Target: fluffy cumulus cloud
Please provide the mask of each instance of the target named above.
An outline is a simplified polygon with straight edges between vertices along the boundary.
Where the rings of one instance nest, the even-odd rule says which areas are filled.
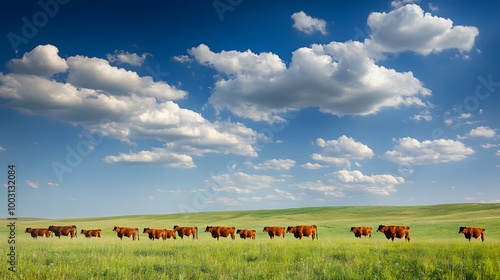
[[[47,77],[51,76],[57,73],[65,72],[68,66],[65,60],[58,55],[59,50],[55,46],[49,45],[39,45],[29,52],[24,54],[21,59],[13,59],[7,63],[7,67],[11,69],[14,72],[24,74],[29,74]]]
[[[106,157],[105,161],[111,163],[123,162],[132,163],[157,163],[173,167],[195,167],[191,155],[202,155],[206,153],[218,153],[257,156],[256,151],[253,146],[258,136],[253,130],[241,124],[224,121],[211,122],[202,117],[199,113],[179,107],[175,101],[187,97],[187,92],[161,81],[155,82],[150,76],[139,76],[136,72],[110,65],[108,60],[77,55],[64,59],[58,56],[58,50],[54,45],[39,46],[19,59],[13,59],[8,64],[13,73],[0,73],[0,98],[7,100],[7,105],[21,112],[52,118],[75,125],[80,125],[91,131],[132,144],[136,139],[153,138],[166,144],[162,147]],[[62,72],[66,72],[55,80],[49,77]]]
[[[312,159],[323,162],[336,165],[337,166],[344,166],[351,167],[351,160],[362,160],[372,158],[374,155],[373,151],[366,145],[355,140],[353,138],[342,135],[336,140],[329,140],[327,141],[321,138],[316,139],[316,143],[322,150],[318,153],[313,153],[311,156]]]
[[[488,127],[483,126],[479,126],[479,127],[472,129],[471,130],[468,134],[469,137],[476,137],[491,138],[495,138],[497,137],[496,130],[492,129]]]
[[[275,122],[283,122],[285,113],[307,108],[318,108],[321,112],[334,115],[363,115],[374,114],[385,108],[397,108],[403,106],[417,106],[425,108],[431,106],[425,99],[432,94],[410,71],[402,72],[382,66],[377,62],[385,58],[385,53],[396,53],[404,51],[413,51],[424,55],[449,49],[456,49],[462,52],[470,51],[473,46],[478,32],[477,27],[454,25],[451,20],[438,17],[424,12],[417,4],[400,5],[390,13],[373,13],[369,15],[367,22],[373,33],[363,42],[352,41],[317,44],[295,50],[288,65],[277,55],[269,52],[255,53],[250,50],[242,51],[233,50],[214,52],[205,43],[189,49],[188,53],[193,61],[214,69],[219,73],[209,102],[218,111],[227,110],[238,116],[256,121]],[[308,16],[298,12],[295,17]],[[427,119],[418,115],[417,119]]]
[[[402,177],[395,177],[391,175],[384,174],[380,175],[364,175],[361,171],[357,170],[341,170],[333,173],[333,180],[339,184],[346,191],[360,191],[378,195],[389,195],[396,191],[395,185],[396,186],[405,182]]]
[[[315,18],[308,15],[305,12],[301,11],[293,14],[292,14],[291,18],[292,18],[294,22],[293,27],[297,30],[304,33],[309,34],[311,34],[315,32],[319,32],[324,35],[328,34],[327,33],[326,28],[326,23],[324,20]]]
[[[473,26],[454,25],[452,20],[439,17],[423,11],[421,7],[415,4],[407,4],[396,9],[388,13],[382,13],[374,12],[369,15],[367,23],[372,33],[367,43],[381,52],[395,53],[403,51],[413,51],[425,55],[434,52],[440,52],[446,49],[457,49],[461,51],[470,51],[474,45],[475,39],[479,32],[477,28]]]
[[[384,158],[393,162],[404,165],[420,165],[440,163],[458,161],[466,159],[475,152],[473,149],[464,145],[462,142],[449,139],[426,140],[421,142],[415,139],[408,137],[407,137],[396,140],[396,144],[393,150],[388,151],[384,154]]]
[[[226,109],[238,116],[258,121],[275,122],[284,121],[281,114],[298,110],[303,108],[314,107],[325,113],[336,115],[362,115],[373,114],[386,107],[411,106],[409,105],[425,106],[421,98],[431,95],[430,91],[423,87],[422,83],[409,72],[402,73],[375,64],[375,60],[370,57],[364,43],[350,41],[345,43],[333,42],[327,45],[314,45],[310,48],[304,47],[293,52],[289,68],[276,54],[266,53],[255,54],[250,51],[222,51],[216,54],[203,44],[187,51],[199,63],[214,68],[223,75],[215,84],[214,92],[208,101],[218,110]]]
[[[115,50],[115,54],[107,54],[107,59],[109,62],[124,63],[129,64],[135,66],[141,66],[145,61],[148,56],[152,56],[148,53],[143,53],[143,54],[139,56],[139,55],[135,53],[131,53],[124,51]]]
[[[396,186],[406,183],[402,177],[395,177],[388,174],[366,175],[358,170],[349,170],[343,169],[330,174],[327,181],[304,182],[294,185],[293,187],[306,192],[306,195],[313,196],[322,195],[320,196],[340,197],[344,197],[354,193],[367,193],[377,195],[390,195],[397,191]]]

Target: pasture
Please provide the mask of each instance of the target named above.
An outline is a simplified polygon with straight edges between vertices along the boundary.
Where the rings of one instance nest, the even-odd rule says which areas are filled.
[[[324,207],[274,210],[213,212],[157,215],[54,220],[23,218],[17,219],[16,247],[17,259],[16,273],[8,271],[8,262],[2,261],[0,279],[238,279],[500,279],[500,204],[451,204],[445,205],[398,207]],[[150,241],[142,231],[144,227],[166,228],[170,229],[176,224],[187,226],[193,225],[199,228],[199,240],[183,238]],[[264,226],[290,226],[299,224],[316,224],[318,228],[318,240],[313,241],[309,238],[295,239],[290,233],[285,237],[272,240],[262,230]],[[225,225],[258,230],[256,240],[222,238],[218,242],[203,230],[208,225]],[[33,239],[24,231],[26,227],[45,227],[52,225],[68,225],[75,224],[78,228],[78,237],[44,238]],[[411,243],[399,238],[392,242],[375,230],[379,224],[409,225],[411,229]],[[458,232],[459,226],[486,227],[486,239],[484,243],[475,239],[468,241]],[[124,238],[120,240],[112,230],[114,226],[127,226],[140,228],[140,241]],[[356,238],[349,231],[351,226],[373,226],[373,238]],[[1,226],[0,250],[4,260],[8,250],[6,226]],[[79,233],[83,229],[102,228],[102,237],[89,239]]]

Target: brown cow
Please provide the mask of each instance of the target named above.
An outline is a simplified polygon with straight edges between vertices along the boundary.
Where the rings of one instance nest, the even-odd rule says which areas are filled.
[[[254,239],[255,241],[256,235],[256,230],[244,229],[239,229],[235,232],[240,235],[241,238],[246,240],[247,238]]]
[[[476,239],[480,237],[483,243],[485,239],[485,229],[483,228],[475,227],[471,227],[461,226],[458,233],[460,234],[464,234],[464,237],[470,241],[472,237]]]
[[[176,239],[176,232],[175,230],[159,229],[144,228],[143,233],[147,233],[149,237],[150,240],[159,239],[165,240],[168,238],[174,237],[172,238],[175,239]]]
[[[393,242],[395,237],[400,239],[404,237],[409,243],[410,241],[410,227],[408,226],[398,226],[390,225],[392,226],[379,225],[377,232],[381,232],[384,233],[387,239],[391,239]]]
[[[354,233],[355,237],[357,237],[361,238],[361,236],[366,236],[371,238],[372,236],[372,227],[351,227],[351,229],[350,231]]]
[[[26,233],[30,233],[33,238],[35,239],[39,236],[43,237],[44,236],[47,238],[51,236],[51,231],[47,228],[26,228],[25,234]]]
[[[235,237],[235,227],[231,227],[213,226],[207,226],[205,232],[207,232],[211,233],[212,237],[217,239],[218,241],[221,236],[227,238],[229,235],[234,241]]]
[[[135,240],[136,236],[138,241],[139,239],[139,229],[137,228],[125,227],[121,227],[115,226],[113,230],[114,231],[116,232],[118,237],[122,240],[123,236],[128,237],[132,237],[133,240]]]
[[[84,234],[86,238],[97,237],[101,238],[101,229],[92,229],[88,230],[82,229],[81,232],[81,234]]]
[[[61,235],[67,236],[69,235],[72,237],[70,238],[77,237],[77,229],[76,225],[66,226],[54,226],[52,225],[48,227],[49,230],[53,232],[55,236],[59,237],[60,240]]]
[[[274,226],[265,226],[263,230],[263,232],[267,232],[269,234],[270,238],[271,239],[272,239],[276,236],[281,236],[284,238],[285,238],[285,234],[286,232],[284,227]]]
[[[171,238],[176,239],[176,232],[175,230],[163,229],[163,232],[164,240],[167,239]]]
[[[198,228],[196,227],[179,227],[178,225],[174,225],[173,229],[175,230],[181,239],[183,239],[183,236],[187,236],[188,238],[191,234],[193,237],[193,241],[195,238],[198,239]]]
[[[299,225],[297,226],[289,226],[287,229],[287,233],[291,233],[295,235],[293,236],[296,238],[302,239],[303,235],[307,237],[311,236],[313,240],[318,238],[316,225]]]
[[[163,229],[158,229],[152,228],[154,229],[148,228],[144,228],[143,231],[143,233],[147,233],[149,238],[149,239],[154,240],[154,239],[158,239],[163,238],[161,239],[165,240],[164,233],[163,234]]]

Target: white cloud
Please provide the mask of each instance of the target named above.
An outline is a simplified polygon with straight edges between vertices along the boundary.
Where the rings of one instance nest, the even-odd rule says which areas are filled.
[[[396,192],[395,186],[405,183],[404,179],[401,177],[395,177],[391,175],[381,174],[383,175],[364,175],[361,171],[355,170],[341,170],[333,173],[334,181],[338,182],[342,187],[345,192],[350,191],[361,191],[377,195],[389,195],[394,192]]]
[[[415,121],[418,122],[422,120],[429,121],[431,121],[433,118],[429,110],[424,110],[415,115],[411,116],[410,119]]]
[[[48,182],[47,185],[52,186],[59,186],[59,184],[57,183],[52,182]]]
[[[487,143],[480,146],[483,148],[487,148],[485,149],[494,148],[495,148],[499,146],[500,145],[496,144]]]
[[[291,18],[292,18],[294,22],[293,27],[299,31],[307,34],[311,34],[315,32],[319,32],[324,35],[328,34],[327,33],[326,28],[326,23],[324,20],[315,18],[308,15],[305,12],[302,11],[292,14]]]
[[[353,193],[362,192],[377,195],[390,195],[397,191],[396,186],[406,183],[402,177],[396,177],[387,174],[369,175],[364,175],[360,170],[349,170],[343,169],[330,174],[327,182],[318,181],[314,182],[301,182],[292,186],[306,192],[307,190],[307,194],[314,196],[316,195],[336,197],[345,197]]]
[[[428,3],[428,6],[430,10],[434,12],[439,10],[439,7],[438,6],[434,6],[432,3]]]
[[[134,53],[130,53],[125,51],[119,50],[115,50],[115,54],[108,54],[106,55],[107,59],[109,62],[123,63],[129,64],[135,66],[142,66],[148,56],[152,55],[148,53],[143,53],[143,54],[139,56],[138,54]]]
[[[174,56],[172,59],[178,62],[183,63],[189,63],[193,61],[189,56],[185,55],[177,55],[179,56]]]
[[[13,59],[7,63],[7,67],[11,69],[14,72],[20,74],[29,74],[47,77],[51,76],[54,74],[64,72],[67,70],[68,66],[65,60],[58,55],[59,50],[55,46],[49,45],[39,45],[29,52],[24,54],[21,59]]]
[[[29,180],[27,180],[25,181],[27,185],[31,188],[36,189],[40,188],[40,187],[38,182],[34,182]]]
[[[430,91],[422,86],[421,82],[410,72],[400,73],[375,64],[364,44],[359,42],[350,41],[345,43],[333,42],[327,45],[314,45],[310,48],[303,47],[293,52],[289,67],[275,54],[267,53],[255,54],[251,52],[225,51],[214,53],[204,44],[187,51],[198,63],[214,68],[223,75],[215,84],[214,91],[208,102],[218,111],[226,109],[238,116],[258,121],[275,122],[282,122],[281,114],[292,112],[305,108],[316,107],[322,112],[334,115],[362,115],[373,114],[387,107],[412,106],[426,106],[420,98],[430,96]]]
[[[0,147],[0,152],[2,152],[6,150],[1,144]]]
[[[160,148],[155,148],[151,151],[141,151],[137,153],[131,153],[127,154],[121,153],[117,156],[106,156],[104,160],[107,163],[124,163],[147,164],[160,164],[166,167],[185,168],[194,168],[195,165],[191,156],[183,154],[179,154]]]
[[[283,122],[282,114],[312,107],[318,108],[321,112],[340,116],[345,115],[361,115],[374,114],[385,108],[396,108],[402,106],[430,107],[421,99],[430,96],[430,91],[424,87],[420,81],[414,77],[412,72],[400,72],[377,65],[376,60],[385,59],[384,52],[397,53],[405,51],[412,51],[424,54],[442,51],[446,49],[457,49],[462,52],[468,51],[473,47],[478,31],[476,27],[453,25],[453,21],[424,13],[419,6],[412,4],[398,7],[408,1],[397,1],[392,5],[398,8],[388,13],[371,13],[367,21],[372,31],[371,37],[363,42],[334,42],[324,45],[317,44],[295,50],[288,66],[277,55],[270,53],[256,54],[249,50],[243,52],[232,50],[228,51],[214,52],[203,44],[188,50],[189,55],[200,64],[213,68],[219,72],[213,93],[209,100],[216,110],[228,110],[238,116],[258,121],[275,122]],[[415,119],[429,119],[429,115],[417,115]]]
[[[191,155],[201,156],[206,153],[234,154],[255,157],[257,153],[253,146],[260,136],[256,132],[240,123],[232,123],[228,121],[220,121],[210,122],[198,113],[181,107],[172,100],[183,98],[187,93],[163,82],[154,82],[150,76],[141,77],[135,72],[112,66],[104,59],[81,56],[67,57],[69,75],[61,81],[47,78],[46,74],[54,72],[46,70],[41,75],[14,73],[4,74],[0,72],[0,97],[7,101],[8,106],[24,113],[51,118],[60,121],[82,126],[86,129],[131,144],[136,140],[155,139],[163,143],[169,143],[165,147],[127,153],[106,157],[105,161],[111,163],[157,163],[167,166],[194,167]],[[44,61],[36,57],[47,52],[31,51],[29,62]],[[45,46],[41,49],[57,55],[57,47]],[[32,69],[45,69],[41,66],[37,67],[30,63]]]
[[[342,135],[336,140],[330,140],[326,141],[321,138],[316,139],[316,144],[322,149],[320,153],[315,153],[311,155],[311,158],[317,161],[325,162],[339,166],[344,166],[351,167],[351,160],[362,160],[372,158],[374,155],[373,151],[366,145],[355,140],[353,138]]]
[[[387,13],[374,12],[370,14],[367,21],[372,33],[366,43],[375,49],[382,52],[396,53],[404,51],[413,51],[425,55],[436,52],[440,52],[446,49],[457,49],[460,51],[470,51],[474,45],[475,38],[479,33],[478,28],[471,26],[453,25],[453,20],[443,18],[426,13],[418,5],[412,4],[408,4]]]
[[[310,170],[325,168],[329,166],[322,165],[317,163],[312,163],[308,162],[299,166],[303,167],[301,168],[308,169],[312,169]]]
[[[257,164],[253,164],[250,162],[246,162],[245,164],[254,169],[259,170],[288,170],[295,166],[295,161],[290,159],[272,159]]]
[[[152,97],[162,100],[160,101],[183,99],[187,94],[185,91],[179,90],[162,81],[154,82],[151,76],[140,77],[136,72],[112,66],[105,59],[93,58],[77,55],[67,59],[70,70],[68,78],[68,82],[74,86],[84,88],[102,91],[112,95],[124,96],[136,95],[140,97]]]
[[[409,137],[405,137],[396,141],[396,145],[392,150],[385,153],[383,157],[388,160],[399,164],[408,165],[420,165],[440,163],[458,161],[466,159],[475,152],[469,147],[465,146],[462,142],[449,139],[439,139],[431,141],[427,140],[420,142],[417,140]]]
[[[417,0],[396,0],[398,1],[393,1],[391,2],[391,6],[396,9],[397,9],[407,4],[412,3],[417,3],[421,1]]]
[[[479,126],[479,127],[472,129],[471,130],[468,134],[468,136],[473,137],[494,138],[496,138],[497,134],[495,129],[492,129],[488,127],[483,126]]]

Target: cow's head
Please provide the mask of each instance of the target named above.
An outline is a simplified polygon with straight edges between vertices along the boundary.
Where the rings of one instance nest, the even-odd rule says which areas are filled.
[[[386,225],[379,225],[378,230],[377,228],[377,232],[382,232],[384,230],[385,226]]]
[[[350,232],[353,232],[355,227],[351,227]]]
[[[116,230],[120,227],[115,226],[114,225],[113,231],[118,231]]]
[[[241,229],[237,229],[236,233],[239,234],[240,234],[242,230]]]
[[[466,226],[461,226],[458,233],[461,234],[459,233],[464,233],[464,231],[466,228]]]
[[[86,234],[87,232],[87,230],[83,229],[81,230],[81,234]]]
[[[269,230],[269,226],[265,226],[263,229],[263,232],[267,232]]]
[[[287,232],[287,233],[291,233],[292,231],[295,227],[289,226],[288,225]]]
[[[205,232],[210,232],[210,231],[212,228],[212,226],[207,226]]]
[[[55,227],[52,225],[51,224],[48,228],[48,230],[49,230],[53,231],[51,230]]]
[[[173,228],[173,229],[177,229],[179,226],[178,225],[174,225]]]

